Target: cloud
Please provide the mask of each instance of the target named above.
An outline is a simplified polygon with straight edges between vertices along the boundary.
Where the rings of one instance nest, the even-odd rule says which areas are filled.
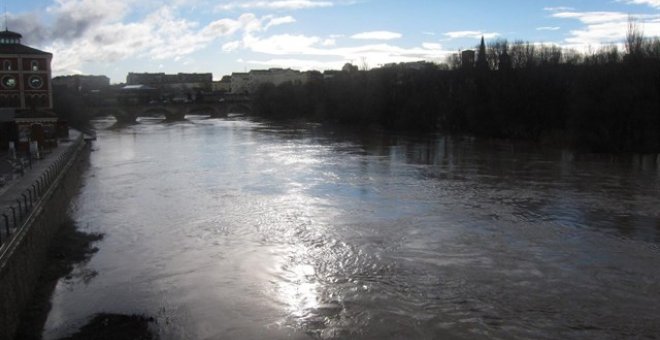
[[[299,35],[281,34],[262,39],[251,36],[246,37],[243,44],[247,48],[255,52],[278,55],[296,54],[308,50],[313,46],[321,41],[321,39],[317,37],[311,37],[303,35]]]
[[[236,50],[241,47],[241,42],[239,41],[231,41],[233,42],[229,42],[222,45],[222,50],[225,52],[232,52]]]
[[[572,7],[560,6],[556,7],[544,7],[544,11],[556,12],[559,11],[571,11],[576,10]]]
[[[402,34],[396,32],[384,31],[372,31],[370,32],[366,32],[355,34],[351,36],[352,39],[361,40],[392,40],[401,38]]]
[[[283,34],[266,37],[261,37],[252,33],[247,33],[240,44],[241,48],[257,53],[273,56],[284,56],[280,58],[273,58],[262,61],[254,59],[249,62],[253,64],[305,69],[304,65],[309,65],[309,68],[327,69],[318,65],[335,67],[347,62],[357,62],[363,60],[370,65],[376,66],[391,63],[418,61],[422,60],[439,62],[452,52],[443,50],[441,45],[436,43],[426,43],[419,47],[403,47],[386,44],[371,44],[359,46],[343,47],[335,47],[336,41],[313,36]],[[238,44],[232,43],[223,47],[227,50],[233,50]],[[296,63],[301,60],[308,60],[304,63]],[[332,60],[332,62],[319,61],[317,60]],[[302,59],[303,55],[310,59]]]
[[[556,18],[571,19],[576,19],[586,24],[595,24],[608,23],[618,21],[627,21],[629,14],[618,12],[559,12],[554,14],[551,16]]]
[[[438,43],[423,43],[422,46],[423,48],[431,50],[440,50],[442,49],[442,45]]]
[[[243,10],[259,9],[274,10],[294,10],[325,7],[331,7],[335,4],[330,1],[300,0],[280,0],[276,1],[236,1],[223,4],[216,6],[216,11],[229,11],[238,9]]]
[[[660,8],[660,0],[618,0],[618,2],[623,2],[627,4],[647,5],[656,8]]]
[[[259,67],[270,68],[274,67],[295,69],[303,71],[312,70],[335,70],[340,69],[346,62],[350,62],[351,60],[342,59],[329,61],[325,61],[306,59],[297,59],[293,58],[289,59],[283,59],[253,60],[244,61],[243,59],[241,62]]]
[[[276,17],[269,20],[264,29],[268,29],[271,27],[285,24],[294,23],[297,21],[291,16],[286,16],[284,17]]]
[[[563,45],[583,52],[599,48],[605,45],[616,44],[621,46],[625,38],[628,27],[629,14],[620,12],[581,12],[570,11],[566,12],[557,12],[552,14],[554,18],[576,20],[583,24],[583,28],[571,30],[569,35],[565,40]],[[660,15],[648,15],[633,16],[641,20],[640,24],[646,36],[655,36],[660,35]]]
[[[322,45],[326,47],[335,46],[336,44],[336,39],[330,38],[326,39],[322,42]]]
[[[476,39],[480,39],[482,36],[486,39],[492,39],[496,37],[500,36],[500,34],[496,32],[469,31],[455,31],[451,32],[447,32],[443,34],[451,39],[465,38]]]
[[[24,33],[25,43],[53,53],[54,57],[52,66],[54,75],[73,73],[78,73],[88,64],[109,64],[132,58],[159,60],[172,60],[184,63],[190,60],[185,58],[209,46],[217,39],[233,36],[242,32],[246,34],[265,31],[271,27],[296,21],[293,17],[256,16],[250,13],[243,14],[236,18],[221,18],[202,26],[198,22],[180,17],[176,7],[165,5],[140,17],[133,11],[137,9],[128,5],[128,0],[107,1],[103,0],[56,0],[56,2],[44,12],[22,13],[18,15],[11,15],[11,29]],[[224,52],[239,49],[240,45],[228,43],[222,46]],[[136,18],[132,23],[129,18]]]
[[[22,32],[25,37],[25,41],[34,44],[39,44],[57,39],[73,39],[81,37],[92,28],[99,25],[115,22],[119,19],[124,17],[130,8],[124,0],[111,1],[95,0],[56,0],[54,5],[47,7],[45,12],[53,17],[52,23],[47,27],[42,23],[43,12],[37,13],[21,13],[10,17],[11,28]]]
[[[561,29],[560,27],[556,26],[546,26],[542,27],[537,27],[536,30],[541,31],[556,31]]]

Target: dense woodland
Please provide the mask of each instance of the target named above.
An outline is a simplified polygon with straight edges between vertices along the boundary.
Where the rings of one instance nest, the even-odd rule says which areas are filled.
[[[623,52],[612,46],[586,55],[554,46],[545,46],[517,41],[513,43],[500,40],[478,46],[474,65],[462,65],[457,55],[443,65],[429,64],[421,69],[412,69],[404,64],[370,70],[361,70],[349,65],[331,79],[319,79],[303,84],[286,83],[276,86],[270,84],[261,86],[253,96],[255,114],[274,119],[298,118],[358,125],[377,125],[388,129],[444,132],[503,138],[524,139],[570,146],[597,152],[660,152],[660,42],[658,38],[648,39],[631,23]]]

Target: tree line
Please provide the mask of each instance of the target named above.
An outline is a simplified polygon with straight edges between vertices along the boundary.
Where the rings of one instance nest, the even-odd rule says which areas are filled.
[[[275,119],[299,118],[355,125],[377,125],[388,129],[444,132],[503,138],[522,139],[561,144],[598,152],[660,152],[660,39],[644,38],[642,32],[631,21],[623,52],[613,45],[591,53],[580,53],[556,46],[538,45],[529,42],[497,40],[487,44],[482,40],[472,64],[466,64],[459,55],[451,56],[446,64],[402,64],[370,70],[358,70],[354,67],[347,67],[330,79],[317,78],[303,84],[284,83],[280,85],[264,84],[253,94],[253,109],[257,115]]]

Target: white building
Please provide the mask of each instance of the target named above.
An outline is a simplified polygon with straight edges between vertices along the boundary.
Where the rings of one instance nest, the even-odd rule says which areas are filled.
[[[295,84],[299,84],[306,83],[311,77],[309,73],[290,69],[273,68],[266,70],[253,70],[248,73],[233,73],[231,77],[231,93],[254,93],[260,85],[268,83],[273,84],[277,86],[286,82],[291,82]]]

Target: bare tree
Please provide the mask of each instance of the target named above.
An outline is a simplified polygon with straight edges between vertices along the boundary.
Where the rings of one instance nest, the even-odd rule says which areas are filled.
[[[366,57],[362,56],[360,59],[360,70],[364,71],[368,71],[370,68]]]
[[[634,57],[639,57],[643,55],[643,40],[644,42],[643,32],[638,23],[636,18],[629,16],[625,43],[626,47],[627,54]]]

